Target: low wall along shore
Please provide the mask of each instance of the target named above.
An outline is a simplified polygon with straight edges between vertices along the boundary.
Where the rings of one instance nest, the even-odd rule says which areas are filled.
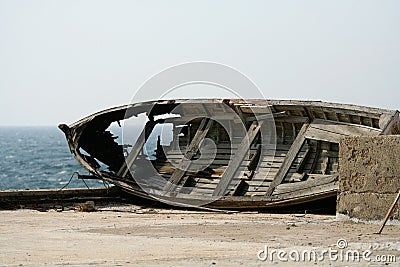
[[[342,139],[340,143],[339,156],[339,189],[337,203],[337,212],[348,215],[355,218],[371,220],[379,220],[383,218],[392,204],[400,188],[400,136],[380,136],[376,137],[347,137]],[[390,218],[400,220],[400,203],[398,203]]]

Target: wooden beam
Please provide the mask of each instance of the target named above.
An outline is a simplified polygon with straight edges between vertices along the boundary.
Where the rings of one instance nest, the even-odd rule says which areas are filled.
[[[187,123],[193,120],[193,119],[197,119],[197,116],[196,118],[194,114],[193,116],[189,116],[173,117],[165,119],[165,123],[169,123],[182,124]],[[235,116],[234,114],[218,114],[214,116],[212,116],[213,120],[217,121],[232,120],[236,119],[239,116]]]
[[[317,186],[328,184],[330,184],[336,181],[338,181],[338,174],[335,174],[331,175],[313,175],[309,176],[307,180],[300,182],[279,184],[281,185],[277,186],[273,194],[273,196],[277,196],[283,194],[297,193],[297,192],[301,190],[310,189]]]
[[[253,113],[260,114],[270,114],[271,112],[271,106],[269,105],[251,105],[245,104],[247,105],[241,105],[240,108],[243,113],[250,113],[255,114]]]
[[[274,117],[275,122],[279,122],[296,123],[304,123],[306,122],[308,118],[306,117],[299,116],[295,116],[289,115],[290,116],[278,117]]]
[[[214,121],[209,118],[203,118],[196,133],[188,147],[184,156],[174,171],[168,182],[164,187],[164,191],[168,192],[170,191],[174,191],[189,167],[191,163],[191,159],[196,155],[199,148],[199,145],[206,136]]]
[[[299,182],[287,184],[282,184],[277,187],[272,196],[273,199],[281,199],[290,202],[295,199],[300,198],[305,198],[314,195],[322,195],[326,194],[330,192],[338,192],[338,175],[320,175],[322,176],[313,178],[309,177],[306,181]]]
[[[229,164],[222,176],[220,181],[214,191],[212,196],[220,196],[225,195],[228,188],[234,176],[238,169],[241,165],[244,158],[248,152],[251,144],[254,140],[261,128],[263,121],[256,123],[258,122],[253,122],[248,131],[246,135],[242,140],[236,152],[233,156],[233,160]]]
[[[246,183],[244,179],[249,180],[254,176],[254,172],[257,166],[260,161],[261,151],[261,144],[259,144],[255,145],[256,149],[253,154],[250,153],[249,156],[252,155],[252,158],[248,160],[247,169],[248,170],[243,171],[243,176],[238,184],[237,182],[232,189],[232,195],[236,196],[241,190],[244,186],[250,186]],[[252,149],[248,150],[251,151],[251,150]]]
[[[341,137],[346,136],[377,136],[381,131],[378,129],[362,125],[355,125],[351,123],[338,122],[332,121],[328,121],[320,119],[315,119],[310,125],[306,133],[305,137],[309,139],[319,140],[324,141],[330,142],[339,143]]]
[[[397,109],[396,112],[392,115],[390,119],[383,128],[381,133],[380,134],[380,135],[384,135],[399,134],[400,132],[400,123],[399,112]]]
[[[305,134],[307,130],[310,125],[310,120],[309,120],[305,123],[304,123],[301,129],[297,135],[288,152],[283,162],[270,185],[266,193],[266,196],[271,196],[276,187],[280,184],[281,184],[288,172],[294,161],[301,149],[306,139]]]
[[[247,122],[261,120],[271,120],[271,121],[276,118],[281,117],[286,118],[284,117],[288,116],[288,115],[286,111],[281,111],[283,112],[269,113],[264,115],[252,116],[247,117],[246,120]]]
[[[152,131],[156,124],[160,122],[160,120],[156,120],[158,121],[148,121],[145,126],[138,138],[136,142],[128,156],[126,158],[122,166],[117,174],[117,175],[121,177],[125,177],[129,171],[133,163],[136,159],[143,147]]]
[[[370,117],[368,116],[378,119],[380,114],[385,113],[389,111],[384,109],[367,107],[356,105],[346,104],[330,103],[318,101],[309,101],[287,100],[268,100],[268,104],[279,107],[276,109],[282,110],[284,109],[288,111],[290,107],[293,110],[300,110],[306,105],[310,110],[324,108],[322,109],[329,112],[344,113],[354,115]]]
[[[302,173],[305,165],[309,159],[310,155],[312,151],[311,147],[309,146],[311,145],[308,145],[303,157],[299,163],[296,168],[296,172],[301,173]]]
[[[310,170],[309,174],[314,173],[315,170],[318,162],[319,157],[321,153],[321,145],[322,141],[318,140],[316,140],[315,152],[315,156],[314,156]]]

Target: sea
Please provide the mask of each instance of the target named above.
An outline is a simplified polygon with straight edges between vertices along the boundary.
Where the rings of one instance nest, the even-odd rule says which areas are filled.
[[[70,152],[64,135],[57,127],[45,126],[35,127],[29,126],[0,126],[0,190],[17,189],[37,189],[60,188],[66,185],[73,173],[78,172],[83,174],[87,173],[84,168],[79,165]],[[75,188],[85,187],[84,183],[77,179],[72,179],[68,186]],[[101,184],[96,181],[87,181],[88,186],[98,186]]]
[[[89,174],[75,159],[74,156],[70,151],[64,133],[59,130],[57,126],[0,126],[0,190],[12,190],[16,189],[20,190],[31,189],[55,189],[64,187],[69,188],[86,188],[85,183],[74,176],[70,182],[71,176],[76,172],[83,174]],[[168,132],[166,137],[161,133],[162,129],[156,127],[145,146],[145,153],[151,158],[156,147],[158,135],[160,135],[163,144],[163,139],[172,139],[171,128]],[[86,184],[91,188],[104,186],[103,182],[99,180],[85,180]],[[110,128],[113,134],[120,137],[116,141],[121,144],[121,128],[115,126]],[[142,126],[138,126],[133,131],[132,138],[135,140],[140,133]]]

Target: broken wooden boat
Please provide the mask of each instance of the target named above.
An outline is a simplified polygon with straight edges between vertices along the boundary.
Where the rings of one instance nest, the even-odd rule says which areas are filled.
[[[91,177],[111,183],[136,197],[159,200],[173,205],[233,209],[261,209],[295,205],[315,201],[323,201],[336,195],[338,188],[338,156],[340,138],[347,136],[373,136],[400,133],[398,111],[345,104],[329,103],[318,101],[268,100],[202,99],[194,100],[180,99],[142,102],[108,109],[89,116],[70,125],[60,124],[59,128],[64,132],[70,149],[79,163],[90,172]],[[138,125],[128,123],[140,119],[143,125],[134,138],[122,130]],[[118,132],[115,127],[116,123],[122,127]]]

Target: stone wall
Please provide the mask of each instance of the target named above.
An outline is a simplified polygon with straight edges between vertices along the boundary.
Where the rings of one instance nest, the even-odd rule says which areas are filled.
[[[378,220],[383,219],[389,208],[393,202],[400,188],[400,136],[395,136],[364,137],[347,137],[342,139],[340,143],[339,156],[339,188],[337,204],[337,212],[361,219]],[[391,217],[398,220],[400,219],[400,203],[398,203]]]

